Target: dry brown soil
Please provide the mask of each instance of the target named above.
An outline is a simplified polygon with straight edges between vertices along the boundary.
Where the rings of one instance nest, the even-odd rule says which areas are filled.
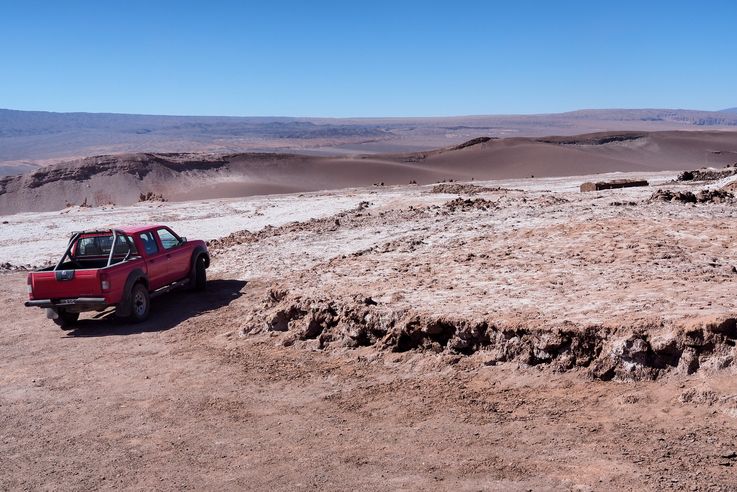
[[[688,204],[647,200],[653,189],[587,194],[489,189],[460,199],[415,188],[405,196],[379,206],[368,203],[330,217],[253,232],[237,233],[212,244],[213,262],[207,293],[176,292],[155,300],[150,319],[139,326],[85,315],[76,330],[62,332],[38,310],[24,308],[25,274],[17,272],[0,273],[0,297],[5,321],[0,330],[0,489],[88,490],[93,488],[259,490],[737,490],[737,386],[734,360],[736,263],[731,234],[737,218],[734,202]]]

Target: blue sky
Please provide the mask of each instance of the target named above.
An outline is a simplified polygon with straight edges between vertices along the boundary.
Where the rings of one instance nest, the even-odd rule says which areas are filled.
[[[474,2],[358,1],[64,1],[0,0],[0,107],[33,110],[209,115],[363,116],[412,116],[559,112],[584,108],[662,107],[717,110],[737,105],[737,1],[540,1]]]

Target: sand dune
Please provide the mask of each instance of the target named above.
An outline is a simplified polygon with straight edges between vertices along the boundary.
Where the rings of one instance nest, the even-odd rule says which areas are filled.
[[[272,152],[309,153],[319,155],[350,155],[395,152],[411,152],[456,145],[475,137],[539,137],[549,135],[572,135],[602,131],[737,130],[737,114],[727,111],[721,112],[674,109],[618,109],[582,110],[556,114],[496,115],[407,118],[299,118],[277,117],[212,117],[79,113],[57,113],[0,109],[0,176],[31,170],[36,167],[94,155],[149,152],[202,152],[235,153],[268,151]]]
[[[141,194],[153,193],[174,201],[310,191],[360,186],[406,184],[412,181],[422,184],[446,180],[501,179],[508,178],[566,176],[621,171],[652,171],[690,169],[705,166],[721,166],[737,162],[737,132],[609,132],[561,137],[523,138],[479,138],[459,146],[425,152],[333,157],[267,153],[223,154],[126,154],[86,158],[45,167],[23,175],[0,180],[0,213],[56,210],[72,205],[124,205],[139,202]]]

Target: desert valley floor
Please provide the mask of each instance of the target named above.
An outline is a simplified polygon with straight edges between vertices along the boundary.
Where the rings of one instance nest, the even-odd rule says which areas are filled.
[[[680,183],[675,171],[387,187],[189,202],[146,202],[126,207],[71,207],[60,211],[3,216],[0,227],[1,299],[5,311],[0,350],[0,489],[60,488],[407,490],[737,490],[737,197],[719,190],[726,182]],[[168,224],[183,236],[210,240],[210,286],[204,295],[178,291],[155,300],[148,322],[126,325],[107,314],[85,315],[76,330],[61,332],[40,310],[24,308],[25,269],[48,263],[60,255],[71,232],[84,228],[151,222]],[[646,178],[651,186],[581,193],[581,182],[626,177]]]

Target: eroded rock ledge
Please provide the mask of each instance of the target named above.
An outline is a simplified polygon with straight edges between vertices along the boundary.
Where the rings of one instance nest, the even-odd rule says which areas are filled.
[[[272,287],[262,309],[242,327],[242,336],[248,336],[268,332],[282,332],[282,344],[289,347],[299,340],[316,340],[320,349],[371,346],[383,351],[405,352],[412,351],[466,355],[478,354],[485,365],[514,362],[560,372],[579,369],[597,380],[631,380],[656,379],[668,374],[688,375],[700,371],[736,370],[737,318],[694,319],[677,326],[666,326],[645,322],[638,326],[578,326],[568,322],[553,327],[511,325],[484,319],[468,319],[429,315],[409,310],[395,310],[369,297],[326,299],[308,299]]]

